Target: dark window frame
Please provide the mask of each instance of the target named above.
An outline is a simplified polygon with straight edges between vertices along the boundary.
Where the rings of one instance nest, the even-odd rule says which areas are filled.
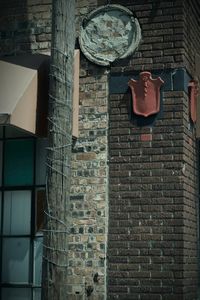
[[[0,300],[5,300],[2,297],[2,288],[27,288],[31,290],[31,295],[30,300],[34,300],[34,290],[39,289],[41,290],[41,285],[34,284],[34,241],[39,238],[42,238],[43,235],[42,232],[36,232],[37,221],[36,219],[37,203],[36,194],[38,189],[45,189],[45,185],[42,184],[36,185],[36,157],[37,137],[30,135],[31,136],[13,137],[6,137],[6,128],[7,127],[3,126],[3,135],[4,136],[0,137],[0,142],[2,142],[2,167],[0,171],[2,176],[2,180],[0,188],[1,198],[1,217],[0,240]],[[7,140],[27,140],[33,140],[33,185],[9,186],[4,185],[5,152],[5,144]],[[30,249],[29,260],[29,276],[27,284],[23,283],[2,283],[2,277],[3,243],[3,238],[29,238]],[[30,235],[7,235],[3,234],[4,210],[4,193],[7,191],[18,191],[18,190],[22,191],[27,190],[31,191],[31,206]]]

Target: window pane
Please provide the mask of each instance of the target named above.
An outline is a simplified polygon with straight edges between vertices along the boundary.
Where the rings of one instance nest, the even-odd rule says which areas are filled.
[[[0,138],[3,138],[3,127],[4,126],[0,125]]]
[[[47,149],[46,151],[47,143],[47,139],[37,139],[36,157],[36,184],[39,185],[44,185],[46,182],[46,155]]]
[[[3,148],[3,144],[0,140],[0,186],[2,186],[2,161],[3,163],[2,158]]]
[[[21,288],[2,288],[2,299],[7,300],[27,300],[31,299],[31,289]]]
[[[41,232],[43,228],[44,218],[44,212],[45,196],[46,196],[45,189],[36,189],[36,232]]]
[[[33,162],[34,146],[34,142],[31,138],[31,140],[9,140],[5,142],[5,164],[4,179],[5,185],[9,186],[22,185],[32,185],[33,183]]]
[[[34,284],[37,285],[41,285],[42,271],[42,245],[43,239],[41,236],[40,238],[36,238],[34,241]]]
[[[41,289],[39,288],[37,288],[33,290],[33,300],[41,300]]]
[[[2,207],[2,194],[0,191],[0,233],[1,231],[1,221]]]
[[[27,137],[31,135],[27,132],[16,127],[12,126],[8,125],[10,126],[6,126],[5,135],[6,138],[24,137]]]
[[[17,235],[30,234],[31,214],[31,191],[8,191],[4,193],[4,197],[3,230],[3,234],[8,235]]]
[[[28,238],[4,238],[3,240],[2,271],[2,282],[7,283],[28,283],[29,279],[29,264],[30,246],[30,242]]]

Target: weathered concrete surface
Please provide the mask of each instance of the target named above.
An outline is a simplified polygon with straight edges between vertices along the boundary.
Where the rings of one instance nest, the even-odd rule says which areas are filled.
[[[102,65],[108,65],[117,59],[124,58],[128,56],[134,52],[138,46],[141,39],[141,33],[140,26],[137,20],[133,17],[132,12],[125,8],[119,5],[110,5],[108,6],[100,7],[89,14],[87,18],[83,22],[81,29],[80,38],[80,42],[81,48],[86,57],[91,61],[97,64]]]

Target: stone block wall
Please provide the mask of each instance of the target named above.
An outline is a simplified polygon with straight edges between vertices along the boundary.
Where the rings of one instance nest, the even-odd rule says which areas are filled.
[[[72,167],[72,191],[70,200],[71,204],[71,215],[72,219],[70,241],[68,287],[69,299],[87,299],[102,300],[106,298],[106,262],[108,215],[108,168],[107,163],[108,147],[107,143],[108,135],[108,109],[107,105],[108,93],[108,80],[107,69],[99,67],[89,62],[81,55],[80,75],[79,116],[79,135],[73,146]],[[88,1],[77,1],[77,13],[76,17],[77,31],[77,36],[79,31],[79,27],[84,17],[93,9],[97,7],[96,1],[92,0]]]
[[[73,148],[71,209],[72,215],[71,238],[71,242],[69,254],[70,259],[69,276],[68,280],[71,287],[67,290],[70,292],[70,299],[86,299],[90,287],[93,289],[89,299],[104,299],[106,292],[106,260],[107,238],[107,225],[108,195],[107,191],[108,187],[107,181],[108,175],[107,160],[108,114],[107,109],[108,87],[107,75],[104,69],[99,70],[96,66],[88,64],[83,58],[82,60],[81,73],[83,74],[80,79],[80,111],[79,126],[80,134]],[[97,275],[97,281],[94,280]]]

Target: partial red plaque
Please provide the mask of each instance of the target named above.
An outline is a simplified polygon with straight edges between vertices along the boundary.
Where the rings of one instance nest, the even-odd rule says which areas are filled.
[[[197,97],[199,92],[198,85],[198,81],[196,80],[191,80],[189,83],[189,94],[190,104],[189,102],[190,110],[190,117],[193,123],[196,123],[197,117]]]
[[[140,73],[140,78],[139,80],[135,80],[131,79],[128,84],[131,89],[132,93],[133,107],[133,112],[138,115],[146,117],[158,113],[160,110],[160,88],[164,81],[159,77],[155,79],[152,78],[150,72],[145,71]]]

